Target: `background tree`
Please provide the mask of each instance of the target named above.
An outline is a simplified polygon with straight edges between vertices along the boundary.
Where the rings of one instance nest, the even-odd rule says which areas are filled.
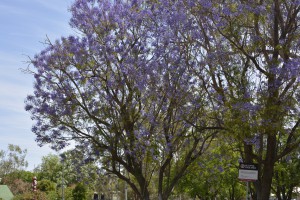
[[[6,175],[13,172],[20,170],[22,170],[27,167],[28,164],[26,160],[25,159],[27,151],[26,149],[24,150],[23,150],[17,145],[9,144],[7,150],[0,150],[0,177],[2,178]]]
[[[87,158],[85,153],[79,149],[75,148],[76,149],[70,150],[65,152],[60,155],[61,162],[63,163],[63,167],[64,175],[68,184],[76,184],[79,182],[85,183],[89,188],[90,189],[94,190],[99,189],[99,185],[103,185],[102,182],[105,182],[104,171],[100,168],[101,164],[97,160],[91,159],[88,156]]]
[[[58,155],[50,154],[47,155],[42,157],[42,161],[40,165],[36,167],[35,172],[38,173],[37,176],[38,180],[48,180],[52,182],[58,183],[61,182],[61,178],[62,164]],[[66,175],[66,180],[68,179]]]
[[[297,197],[296,189],[300,184],[298,172],[300,168],[299,157],[299,153],[295,153],[281,159],[280,160],[276,165],[274,170],[274,174],[272,188],[273,193],[276,194],[277,199],[280,200],[290,200],[296,197]]]
[[[1,184],[7,184],[10,189],[14,195],[22,194],[28,192],[30,189],[30,184],[26,181],[29,179],[33,178],[29,176],[33,175],[29,172],[24,171],[24,168],[26,168],[28,164],[26,160],[25,159],[27,151],[28,150],[23,150],[17,145],[9,144],[7,148],[7,150],[0,150],[0,172]]]
[[[228,144],[225,138],[220,137],[215,139],[209,150],[202,157],[198,158],[196,162],[188,168],[188,173],[180,181],[176,189],[180,195],[183,193],[188,194],[191,198],[208,199],[220,199],[224,198],[232,200],[236,200],[241,199],[245,196],[245,186],[242,182],[238,180],[238,162],[240,155],[238,151],[236,151],[234,143]]]

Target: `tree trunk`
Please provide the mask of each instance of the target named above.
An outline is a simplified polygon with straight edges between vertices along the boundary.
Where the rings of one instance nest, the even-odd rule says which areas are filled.
[[[146,200],[150,200],[150,195],[147,189],[143,194],[143,198],[141,199]]]
[[[264,174],[262,178],[261,191],[260,193],[261,197],[258,196],[257,200],[269,200],[270,195],[271,191],[271,187],[272,181],[273,170],[274,166],[263,167],[263,172]]]
[[[141,193],[141,200],[150,200],[150,196],[149,191],[147,186],[146,181],[144,178],[144,177],[140,179],[138,179]]]
[[[271,191],[272,177],[273,177],[275,161],[276,157],[276,134],[269,134],[267,140],[267,148],[265,161],[263,163],[261,181],[261,190],[262,191],[258,192],[257,197],[258,200],[269,200],[270,195]]]

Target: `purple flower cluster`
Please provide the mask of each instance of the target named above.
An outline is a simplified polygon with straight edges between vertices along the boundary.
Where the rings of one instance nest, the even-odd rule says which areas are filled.
[[[244,142],[248,145],[254,145],[256,149],[259,149],[262,144],[261,145],[260,139],[261,135],[257,134],[251,138],[248,138],[244,139]]]

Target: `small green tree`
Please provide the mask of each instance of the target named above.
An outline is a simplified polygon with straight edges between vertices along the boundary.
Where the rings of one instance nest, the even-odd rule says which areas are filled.
[[[42,163],[41,164],[37,169],[39,173],[38,180],[42,180],[44,179],[49,180],[56,183],[60,182],[61,177],[59,175],[62,169],[62,165],[60,161],[60,159],[58,155],[48,154],[48,155],[43,157],[42,159]]]
[[[72,193],[73,195],[74,200],[86,200],[87,198],[88,190],[86,186],[82,183],[78,183],[74,189]]]
[[[45,179],[40,181],[39,181],[38,185],[38,189],[41,191],[43,191],[47,193],[51,191],[55,191],[56,187],[56,184],[53,182],[49,180]]]

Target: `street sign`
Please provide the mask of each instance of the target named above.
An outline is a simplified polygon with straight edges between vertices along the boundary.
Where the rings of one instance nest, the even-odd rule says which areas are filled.
[[[254,181],[258,180],[258,166],[257,164],[249,163],[240,163],[239,170],[239,174],[238,178],[242,181]]]

